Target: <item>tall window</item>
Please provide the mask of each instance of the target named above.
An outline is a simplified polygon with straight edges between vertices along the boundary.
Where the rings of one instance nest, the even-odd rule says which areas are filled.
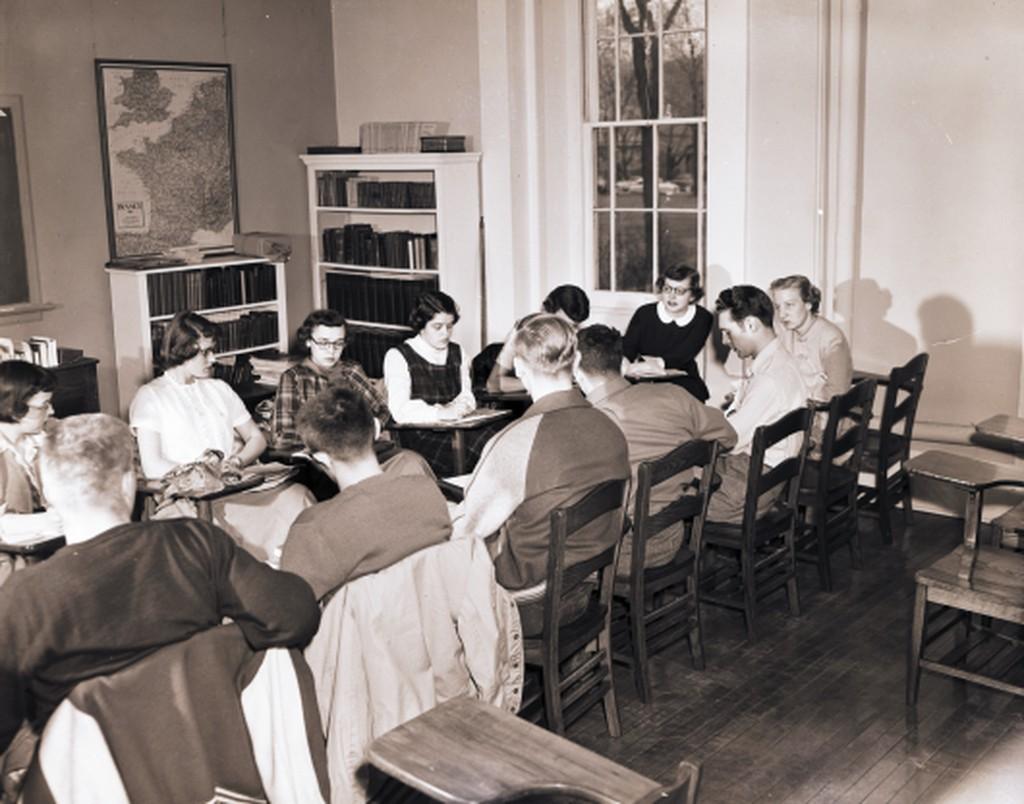
[[[589,41],[588,117],[593,157],[593,249],[597,289],[615,291],[651,291],[659,268],[684,261],[704,273],[706,220],[705,157],[706,127],[705,95],[706,23],[705,0],[590,0]]]

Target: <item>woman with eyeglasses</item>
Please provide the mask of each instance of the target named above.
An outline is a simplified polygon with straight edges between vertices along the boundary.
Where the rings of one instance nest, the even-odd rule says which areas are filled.
[[[56,383],[56,377],[53,372],[34,364],[18,360],[0,362],[0,519],[10,522],[18,517],[45,509],[45,501],[39,480],[36,457],[43,428],[53,410],[51,402]],[[16,565],[9,557],[0,553],[0,584],[4,581]],[[60,522],[55,518],[51,525],[56,531]]]
[[[267,447],[266,440],[239,396],[227,383],[211,376],[215,362],[217,327],[213,322],[194,312],[176,313],[164,334],[162,345],[163,374],[139,389],[130,407],[129,422],[136,436],[143,473],[147,478],[158,479],[177,467],[200,460],[209,448],[223,454],[222,469],[239,470],[255,462]],[[312,501],[305,489],[295,483],[273,489],[236,495],[215,501],[213,519],[258,558],[273,560],[293,520]]]
[[[372,413],[384,428],[389,418],[388,407],[383,395],[365,373],[359,362],[342,357],[347,340],[347,328],[345,318],[339,312],[329,309],[317,309],[308,314],[297,332],[297,341],[305,351],[304,359],[281,375],[275,400],[271,428],[271,439],[277,449],[299,449],[303,445],[296,428],[296,416],[305,403],[330,383],[339,383],[355,389],[364,396]]]
[[[680,370],[685,373],[668,380],[682,387],[703,403],[709,398],[709,392],[699,373],[696,357],[704,347],[713,327],[713,316],[704,308],[697,305],[704,292],[700,284],[700,275],[693,267],[676,263],[660,273],[656,283],[659,301],[643,305],[636,310],[629,323],[624,337],[623,348],[625,357],[637,366]]]

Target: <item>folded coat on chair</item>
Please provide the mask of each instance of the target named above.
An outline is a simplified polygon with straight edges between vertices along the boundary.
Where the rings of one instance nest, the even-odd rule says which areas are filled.
[[[328,764],[333,804],[365,801],[368,772],[362,769],[368,747],[375,738],[451,698],[465,694],[515,713],[521,701],[523,671],[521,631],[515,603],[495,581],[493,565],[483,543],[473,538],[430,546],[377,573],[366,575],[344,585],[326,606],[319,631],[305,653],[313,674],[327,741]]]

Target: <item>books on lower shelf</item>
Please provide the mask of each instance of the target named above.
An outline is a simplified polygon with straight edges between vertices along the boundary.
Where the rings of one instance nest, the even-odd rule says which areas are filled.
[[[317,193],[318,205],[322,207],[350,207],[382,209],[433,209],[436,204],[435,187],[432,181],[388,181],[351,171],[323,171],[317,174]]]
[[[253,356],[249,361],[253,371],[261,383],[275,386],[279,385],[281,375],[298,361],[297,358],[286,356],[272,357],[274,358]]]
[[[152,273],[147,278],[147,282],[150,316],[170,315],[180,310],[200,310],[234,306],[265,301],[270,302],[276,300],[276,283],[275,266],[270,263],[256,263],[249,265],[235,265],[162,273]]]
[[[387,329],[350,323],[348,327],[348,342],[345,352],[345,357],[359,362],[368,376],[372,378],[381,378],[383,374],[383,360],[388,349],[399,345],[413,334],[410,330]]]
[[[437,275],[418,277],[407,276],[383,277],[357,273],[331,272],[326,277],[327,306],[342,313],[346,318],[366,322],[375,322],[406,327],[417,298],[421,293],[439,290]]]
[[[276,311],[248,311],[234,318],[222,319],[211,318],[218,327],[216,346],[218,353],[233,352],[260,347],[272,349],[278,346],[278,315]],[[162,342],[169,321],[151,322],[152,351],[154,364],[159,364],[162,359]]]
[[[436,270],[438,263],[438,245],[437,235],[433,233],[418,233],[400,230],[379,232],[371,224],[356,223],[323,229],[322,238],[323,261],[373,267],[406,268],[413,270]]]

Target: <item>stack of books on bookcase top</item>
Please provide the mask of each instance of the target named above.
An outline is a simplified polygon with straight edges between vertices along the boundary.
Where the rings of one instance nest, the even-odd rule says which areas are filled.
[[[322,235],[324,262],[374,267],[383,267],[416,270],[436,270],[438,265],[438,239],[436,233],[419,233],[401,230],[378,232],[371,224],[355,223],[339,227],[324,228]]]
[[[210,317],[217,326],[216,348],[218,353],[235,352],[262,347],[269,349],[276,349],[279,336],[277,311],[248,311],[234,318],[220,319]],[[169,320],[151,322],[152,350],[154,363],[159,363],[161,359],[163,339]]]
[[[146,278],[151,317],[170,315],[180,311],[212,309],[276,300],[276,280],[275,265],[267,263],[246,264],[164,273],[153,273]]]
[[[48,336],[31,336],[26,343],[28,348],[27,355],[31,362],[44,367],[54,367],[59,365],[58,348],[56,339]]]
[[[398,345],[411,336],[411,332],[407,330],[377,328],[366,325],[358,324],[348,326],[348,343],[346,347],[345,356],[360,363],[367,375],[373,378],[381,378],[383,374],[383,360],[387,350]]]
[[[253,356],[250,360],[253,372],[258,378],[261,383],[278,386],[281,375],[289,368],[298,362],[298,358],[285,355],[279,355],[272,357]]]
[[[417,152],[420,148],[421,137],[447,134],[449,126],[448,122],[434,121],[419,121],[397,122],[368,122],[360,125],[359,141],[363,153]]]
[[[436,205],[434,182],[414,181],[385,181],[351,171],[322,171],[317,173],[317,183],[318,205],[324,207],[349,207],[395,209],[433,209]]]
[[[402,276],[390,277],[371,276],[353,273],[331,273],[326,276],[327,306],[342,313],[346,318],[361,322],[384,324],[394,326],[407,327],[410,315],[420,293],[439,290],[437,275],[415,278]]]

